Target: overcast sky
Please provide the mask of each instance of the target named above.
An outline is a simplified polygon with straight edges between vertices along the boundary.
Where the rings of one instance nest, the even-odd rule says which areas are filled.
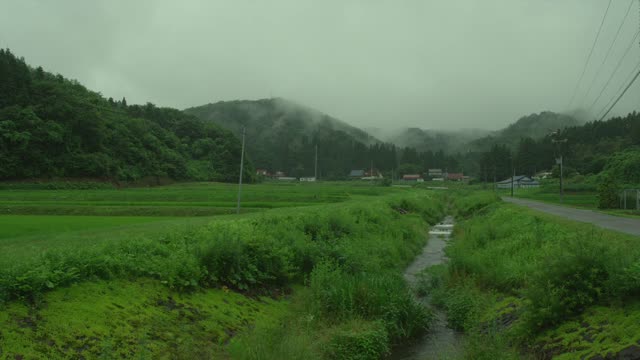
[[[285,97],[310,106],[360,127],[379,127],[387,129],[402,126],[443,129],[468,128],[499,128],[526,114],[547,110],[565,112],[607,6],[608,0],[358,0],[234,0],[184,1],[45,0],[0,0],[0,45],[25,58],[29,64],[75,79],[107,97],[126,98],[129,103],[147,103],[182,108],[223,100]],[[591,105],[638,29],[638,3],[634,3],[620,35],[588,98],[584,98],[632,0],[614,0],[575,102]],[[624,82],[640,57],[637,41],[593,112],[599,112]],[[615,109],[615,114],[632,111],[640,96],[640,79]]]

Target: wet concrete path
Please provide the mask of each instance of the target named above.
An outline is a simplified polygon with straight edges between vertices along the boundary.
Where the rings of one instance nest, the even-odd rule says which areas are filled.
[[[394,360],[408,360],[449,359],[458,357],[462,350],[462,335],[447,327],[446,315],[438,309],[434,309],[435,318],[428,333],[411,345],[396,350],[390,358]],[[433,226],[429,233],[429,240],[422,253],[414,259],[413,263],[406,269],[404,276],[409,285],[415,288],[419,279],[418,275],[422,270],[431,266],[441,264],[447,260],[444,251],[453,229],[453,218],[447,217],[439,224]],[[429,296],[419,299],[425,306],[429,306]]]

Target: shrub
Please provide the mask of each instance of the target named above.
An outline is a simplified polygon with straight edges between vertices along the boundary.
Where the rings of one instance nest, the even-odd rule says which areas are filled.
[[[275,287],[286,285],[291,276],[291,260],[286,247],[279,247],[265,239],[246,240],[239,238],[239,234],[235,233],[222,231],[222,232],[208,234],[213,238],[199,247],[197,251],[197,256],[201,264],[207,271],[209,281],[215,284],[224,285],[236,289],[244,291],[256,288]]]
[[[447,322],[450,327],[459,331],[470,330],[476,325],[481,309],[480,297],[474,286],[470,283],[464,283],[455,287],[445,290],[443,295],[444,305],[447,315]]]
[[[394,273],[366,273],[350,274],[335,266],[327,263],[323,263],[318,265],[311,274],[310,287],[312,294],[312,308],[317,315],[328,319],[345,320],[359,318],[372,320],[381,318],[385,323],[389,336],[393,340],[398,340],[415,336],[427,329],[432,316],[424,307],[415,301],[402,277]]]
[[[603,176],[599,185],[598,186],[598,208],[603,209],[619,208],[619,199],[618,197],[619,189],[613,177],[608,175]]]
[[[333,329],[331,338],[329,341],[326,352],[329,359],[352,360],[363,360],[380,359],[389,354],[389,341],[387,332],[384,323],[377,321],[367,321],[354,319]]]
[[[640,147],[632,147],[623,151],[614,153],[608,160],[603,172],[603,173],[612,178],[619,179],[622,183],[633,184],[640,183]]]
[[[560,322],[575,314],[582,312],[585,308],[595,303],[606,294],[607,282],[610,277],[608,265],[610,261],[608,249],[606,245],[596,241],[591,237],[585,236],[580,238],[573,237],[566,240],[562,245],[552,249],[533,276],[531,283],[526,293],[530,301],[529,320],[533,322],[532,326],[537,327]]]

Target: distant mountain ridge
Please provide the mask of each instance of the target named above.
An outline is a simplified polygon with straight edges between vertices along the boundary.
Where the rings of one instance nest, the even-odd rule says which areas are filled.
[[[242,128],[246,127],[248,131],[262,132],[280,128],[286,125],[292,125],[299,130],[304,130],[304,134],[309,134],[321,126],[329,127],[346,133],[356,140],[368,144],[380,141],[366,132],[347,123],[314,109],[283,98],[271,98],[269,99],[222,101],[185,109],[185,112],[197,116],[202,119],[212,121],[217,124],[232,131],[237,135],[241,135]]]
[[[449,154],[466,151],[467,145],[469,142],[482,137],[488,135],[491,131],[478,129],[467,129],[451,131],[437,130],[429,130],[413,127],[404,129],[400,132],[390,136],[385,139],[399,146],[416,148],[415,149],[420,152],[432,151],[430,152],[443,151]]]
[[[390,159],[395,150],[364,131],[319,111],[282,98],[271,99],[223,101],[185,109],[184,112],[232,131],[239,138],[242,134],[242,129],[246,129],[247,145],[247,152],[256,167],[272,171],[283,171],[289,175],[298,176],[313,176],[314,170],[315,145],[319,145],[319,172],[334,178],[342,178],[353,168],[369,168],[375,159],[378,167],[392,169],[395,161]]]
[[[500,130],[494,131],[479,129],[466,129],[449,131],[425,129],[414,127],[406,128],[396,133],[381,138],[402,147],[411,147],[420,152],[429,151],[433,152],[442,150],[446,153],[451,154],[458,152],[477,151],[485,151],[496,143],[515,146],[522,137],[530,137],[534,139],[539,139],[558,129],[582,125],[583,123],[572,116],[547,111],[524,116]],[[378,128],[378,134],[382,133]]]
[[[557,130],[561,130],[565,128],[583,125],[584,123],[572,116],[548,111],[544,111],[539,113],[534,113],[520,118],[515,122],[500,130],[481,138],[475,140],[470,143],[470,148],[477,151],[487,151],[493,144],[502,144],[512,148],[516,146],[521,138],[530,138],[538,140]]]

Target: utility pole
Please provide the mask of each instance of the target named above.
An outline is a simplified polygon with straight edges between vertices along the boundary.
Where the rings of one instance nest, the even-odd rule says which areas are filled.
[[[563,180],[563,156],[564,155],[560,154],[560,200],[562,204],[563,202],[564,193]]]
[[[318,166],[317,168],[318,160],[318,147],[316,142],[315,149],[315,158],[314,173],[314,177],[317,182],[318,178],[318,174],[317,172]]]
[[[564,192],[563,183],[563,157],[561,145],[569,140],[565,138],[566,139],[552,139],[552,142],[558,144],[558,150],[559,158],[556,159],[556,164],[558,164],[560,168],[560,202],[563,203]],[[559,131],[555,132],[551,134],[556,136],[559,135]]]
[[[240,171],[238,188],[237,207],[236,213],[240,215],[241,199],[242,180],[243,178],[243,163],[244,159],[245,141],[245,132],[246,128],[244,127],[243,126],[242,137],[242,148],[241,152]]]
[[[511,197],[515,196],[514,195],[514,186],[515,170],[515,166],[514,168],[512,164],[512,170],[511,187]]]
[[[493,186],[494,192],[497,191],[497,184],[496,171],[496,167],[494,163],[493,172]]]

